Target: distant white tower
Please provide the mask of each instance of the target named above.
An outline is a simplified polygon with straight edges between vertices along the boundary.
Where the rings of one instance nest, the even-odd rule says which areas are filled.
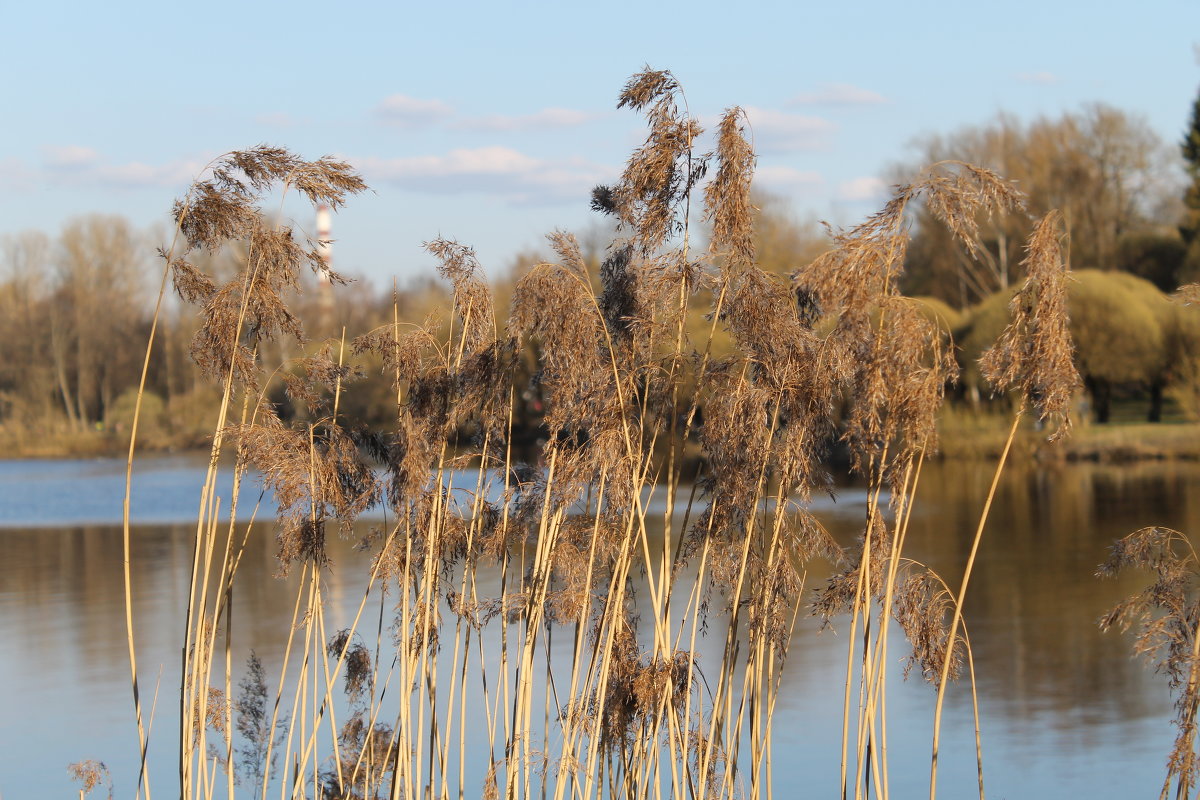
[[[332,215],[329,205],[322,203],[316,208],[317,250],[321,257],[324,266],[318,272],[318,299],[320,315],[320,323],[323,329],[327,331],[331,322],[333,301],[330,274],[332,260],[331,225]]]
[[[320,281],[326,286],[329,282],[329,271],[332,259],[331,230],[331,221],[332,217],[329,205],[322,203],[316,208],[317,249],[325,266],[320,272]]]

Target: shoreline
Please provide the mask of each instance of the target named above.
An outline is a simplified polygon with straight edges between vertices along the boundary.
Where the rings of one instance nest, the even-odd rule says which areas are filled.
[[[1038,431],[1029,420],[1019,431],[1013,443],[1010,459],[1020,461],[1056,462],[1061,461],[1088,461],[1106,463],[1177,460],[1200,461],[1200,422],[1171,421],[1154,423],[1138,422],[1085,423],[1076,425],[1064,440],[1054,444],[1048,443],[1046,431]],[[998,417],[967,417],[955,415],[951,418],[943,417],[939,426],[941,441],[939,458],[950,460],[997,460],[1002,453],[1008,429],[995,423],[1008,421]]]
[[[1137,422],[1087,423],[1076,425],[1065,440],[1056,444],[1047,443],[1046,432],[1036,430],[1031,421],[1022,426],[1013,444],[1009,459],[1016,461],[1088,461],[1106,463],[1173,460],[1200,461],[1200,422],[1168,421],[1156,423]],[[952,414],[943,414],[939,424],[939,449],[932,458],[967,461],[995,461],[1003,450],[1010,418],[993,415]],[[37,438],[25,436],[0,439],[0,461],[108,458],[126,458],[128,442],[107,433],[81,434],[39,439],[35,446],[26,446]],[[139,445],[137,456],[208,454],[208,446],[190,444]],[[829,461],[837,465],[841,460],[836,448]]]

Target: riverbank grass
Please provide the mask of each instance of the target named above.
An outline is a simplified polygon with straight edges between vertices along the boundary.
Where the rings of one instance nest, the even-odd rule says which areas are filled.
[[[1087,460],[1105,462],[1184,459],[1200,461],[1200,422],[1170,419],[1159,423],[1139,421],[1117,421],[1101,424],[1079,421],[1069,439],[1051,446],[1044,431],[1039,430],[1035,422],[1027,420],[1018,431],[1010,458],[1017,460]],[[939,421],[942,457],[948,459],[997,459],[1005,444],[1008,420],[1000,415],[948,407],[944,408]]]

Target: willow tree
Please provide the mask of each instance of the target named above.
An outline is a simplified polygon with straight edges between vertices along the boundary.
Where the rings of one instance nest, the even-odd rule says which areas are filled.
[[[1176,324],[1177,308],[1149,282],[1127,273],[1081,270],[1073,273],[1074,279],[1067,290],[1071,332],[1076,346],[1075,360],[1087,391],[1096,423],[1109,422],[1114,390],[1133,389],[1149,394],[1148,421],[1160,421],[1163,407],[1163,390],[1178,372],[1179,362],[1193,345],[1183,341],[1186,331]],[[978,386],[980,381],[976,360],[1004,326],[1011,292],[998,292],[974,308],[959,334],[965,367],[964,378],[968,385]]]

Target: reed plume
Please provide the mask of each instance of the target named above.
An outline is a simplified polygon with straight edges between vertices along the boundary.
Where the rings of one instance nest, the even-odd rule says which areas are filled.
[[[1127,569],[1149,570],[1156,579],[1143,590],[1123,601],[1100,619],[1102,630],[1137,628],[1133,651],[1152,664],[1159,673],[1165,674],[1175,696],[1175,724],[1178,732],[1167,762],[1167,774],[1159,797],[1166,798],[1174,785],[1176,798],[1190,797],[1200,775],[1200,760],[1197,753],[1197,717],[1200,708],[1200,561],[1187,536],[1177,531],[1151,526],[1130,534],[1114,543],[1107,559],[1097,570],[1098,577],[1112,577]]]
[[[446,798],[470,794],[468,763],[486,763],[479,792],[488,797],[771,797],[772,718],[799,614],[807,610],[849,628],[840,784],[843,795],[886,794],[888,619],[897,619],[913,647],[909,662],[941,692],[963,661],[962,596],[902,552],[923,460],[936,449],[936,414],[958,370],[950,341],[897,288],[909,236],[907,207],[920,201],[960,239],[977,249],[980,216],[1021,210],[1020,193],[993,173],[963,163],[937,164],[859,226],[830,232],[831,250],[787,277],[768,272],[757,260],[751,196],[755,156],[744,113],[733,106],[719,120],[711,153],[696,151],[702,133],[673,74],[647,68],[629,80],[617,103],[645,117],[648,132],[615,184],[595,188],[593,207],[616,218],[618,236],[595,264],[567,231],[548,236],[554,259],[536,264],[514,286],[510,309],[498,309],[474,251],[450,238],[426,243],[453,295],[445,314],[416,323],[394,319],[351,341],[331,340],[284,360],[265,345],[280,336],[304,343],[302,322],[288,304],[305,270],[324,267],[316,247],[298,240],[295,226],[269,222],[258,207],[265,192],[281,190],[336,207],[365,186],[347,165],[262,147],[221,158],[174,209],[184,246],[162,253],[180,297],[199,308],[193,358],[223,389],[197,533],[181,687],[180,797],[215,795],[210,745],[228,771],[228,794],[238,765],[264,798],[274,779],[295,796]],[[252,531],[219,517],[214,490],[219,453],[232,442],[238,454],[232,515],[250,465],[274,496],[280,573],[300,573],[276,691],[252,659],[240,703],[232,703],[231,608],[240,556]],[[1055,322],[1056,238],[1040,227],[1029,254],[1028,311],[992,358],[998,379],[1024,388],[1040,415],[1058,416],[1070,382],[1034,363],[1066,329]],[[388,519],[362,540],[372,557],[352,623],[326,628],[329,529],[348,535],[363,512],[378,505]],[[858,540],[838,543],[811,513],[812,497],[833,488],[826,457],[841,443],[866,481],[870,498]],[[348,418],[343,405],[368,367],[391,379],[386,427],[367,431]],[[224,247],[243,255],[237,275],[223,282],[197,268],[194,253]],[[709,246],[693,246],[691,204],[700,190]],[[805,597],[810,565],[832,563],[834,574],[809,602]],[[279,389],[302,413],[290,418],[268,401]],[[379,599],[374,634],[361,624],[369,600]],[[535,417],[519,420],[526,392],[542,403]],[[717,640],[716,655],[700,656],[705,633]],[[863,700],[853,716],[849,699],[855,682]],[[522,424],[533,430],[531,447],[517,439]],[[271,778],[275,761],[288,765],[284,778]],[[249,744],[234,751],[235,729]],[[707,332],[688,324],[703,314]]]
[[[1066,302],[1068,274],[1063,261],[1060,242],[1062,214],[1054,210],[1037,223],[1029,239],[1026,258],[1022,262],[1028,276],[1010,303],[1012,320],[995,345],[981,356],[980,369],[999,393],[1017,387],[1024,402],[1029,402],[1041,422],[1054,424],[1055,430],[1050,439],[1055,441],[1068,434],[1071,424],[1069,412],[1072,396],[1081,384],[1074,362]]]
[[[86,760],[73,763],[68,766],[72,779],[80,783],[80,797],[82,798],[93,791],[98,786],[106,786],[108,797],[112,799],[112,784],[110,772],[104,763],[96,760]]]

